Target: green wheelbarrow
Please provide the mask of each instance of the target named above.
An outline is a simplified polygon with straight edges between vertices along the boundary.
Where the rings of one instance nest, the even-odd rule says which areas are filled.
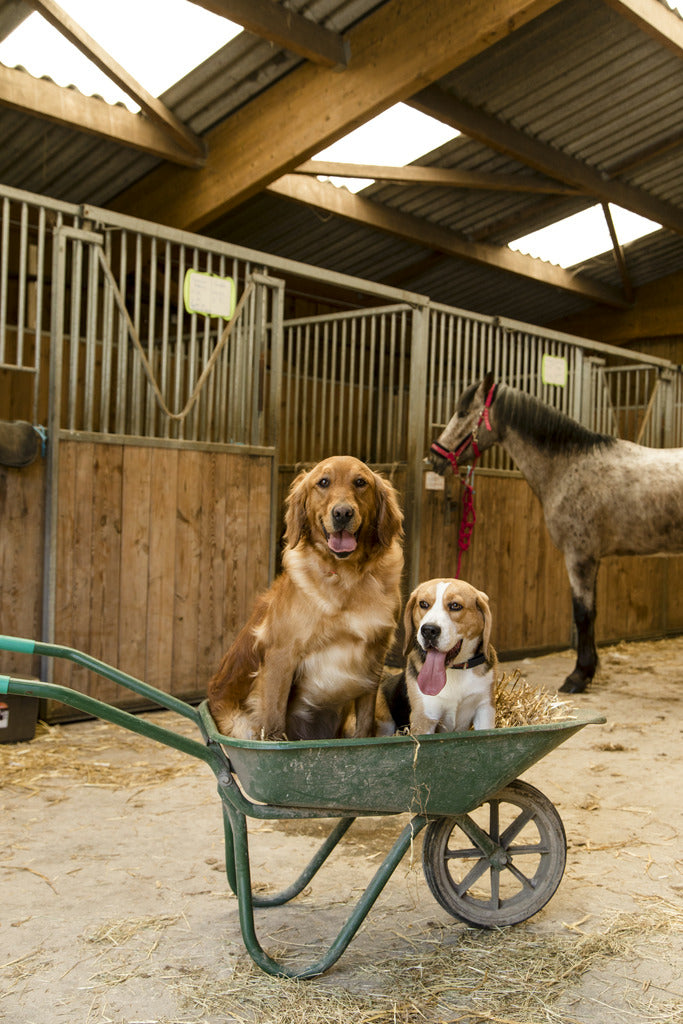
[[[68,659],[195,723],[201,738],[192,739],[63,686],[0,675],[0,693],[53,699],[205,761],[215,774],[223,811],[227,881],[238,900],[240,926],[245,947],[256,965],[273,976],[307,978],[322,974],[341,957],[418,833],[424,828],[423,867],[426,880],[438,903],[455,918],[477,927],[499,927],[522,922],[540,910],[552,897],[564,873],[567,840],[559,814],[550,799],[516,777],[585,725],[604,723],[603,716],[580,716],[549,724],[414,737],[402,735],[382,738],[280,742],[235,740],[218,734],[206,702],[196,708],[75,649],[20,638],[0,636],[0,650]],[[279,963],[264,950],[256,935],[254,909],[283,905],[300,894],[319,870],[357,817],[402,814],[412,815],[325,954],[311,964],[301,967]],[[294,883],[275,895],[257,895],[252,892],[247,819],[340,819]]]

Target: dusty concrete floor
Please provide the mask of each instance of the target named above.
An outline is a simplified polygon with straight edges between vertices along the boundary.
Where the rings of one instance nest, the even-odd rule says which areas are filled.
[[[0,1019],[17,1024],[152,1024],[243,1022],[494,1022],[610,1024],[682,1021],[683,851],[681,847],[681,699],[683,695],[683,638],[606,648],[599,677],[590,692],[574,699],[582,709],[607,716],[607,725],[586,727],[524,775],[551,799],[562,816],[568,837],[568,864],[558,892],[534,919],[510,929],[490,932],[469,929],[443,911],[428,890],[421,868],[421,836],[399,867],[343,958],[324,978],[300,983],[272,980],[253,967],[241,941],[236,903],[224,876],[222,821],[212,773],[199,762],[100,721],[40,730],[32,744],[0,745],[1,812]],[[257,912],[260,941],[270,950],[308,962],[334,937],[406,818],[360,819],[304,895],[285,908]],[[318,822],[255,823],[251,834],[251,868],[256,884],[280,889],[295,876],[329,829]],[[571,651],[517,663],[529,680],[556,690],[574,661]],[[175,721],[165,712],[154,721]]]

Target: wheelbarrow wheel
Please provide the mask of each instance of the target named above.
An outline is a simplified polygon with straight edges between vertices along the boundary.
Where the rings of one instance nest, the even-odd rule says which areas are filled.
[[[539,911],[555,893],[563,874],[566,860],[566,836],[560,816],[550,800],[528,783],[516,780],[468,815],[438,818],[427,826],[423,848],[423,868],[427,882],[435,898],[445,910],[458,919],[480,927],[497,927],[515,924],[527,919]]]

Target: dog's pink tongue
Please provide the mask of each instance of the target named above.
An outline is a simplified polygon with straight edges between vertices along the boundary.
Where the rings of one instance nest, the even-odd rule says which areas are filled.
[[[354,551],[357,545],[357,541],[353,534],[343,530],[330,534],[328,541],[328,546],[333,552],[340,553],[348,553]]]
[[[442,690],[446,683],[446,670],[445,666],[446,654],[430,648],[426,654],[425,662],[418,675],[417,681],[420,689],[425,695],[436,695]]]

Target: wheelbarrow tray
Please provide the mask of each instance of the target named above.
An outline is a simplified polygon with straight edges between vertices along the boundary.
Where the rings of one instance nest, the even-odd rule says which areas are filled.
[[[205,703],[200,710],[209,739],[220,745],[242,790],[251,800],[272,806],[328,810],[334,815],[402,813],[452,815],[465,813],[480,805],[585,725],[605,721],[601,716],[577,715],[569,719],[545,724],[413,737],[403,735],[381,738],[302,741],[242,741],[219,734]]]

